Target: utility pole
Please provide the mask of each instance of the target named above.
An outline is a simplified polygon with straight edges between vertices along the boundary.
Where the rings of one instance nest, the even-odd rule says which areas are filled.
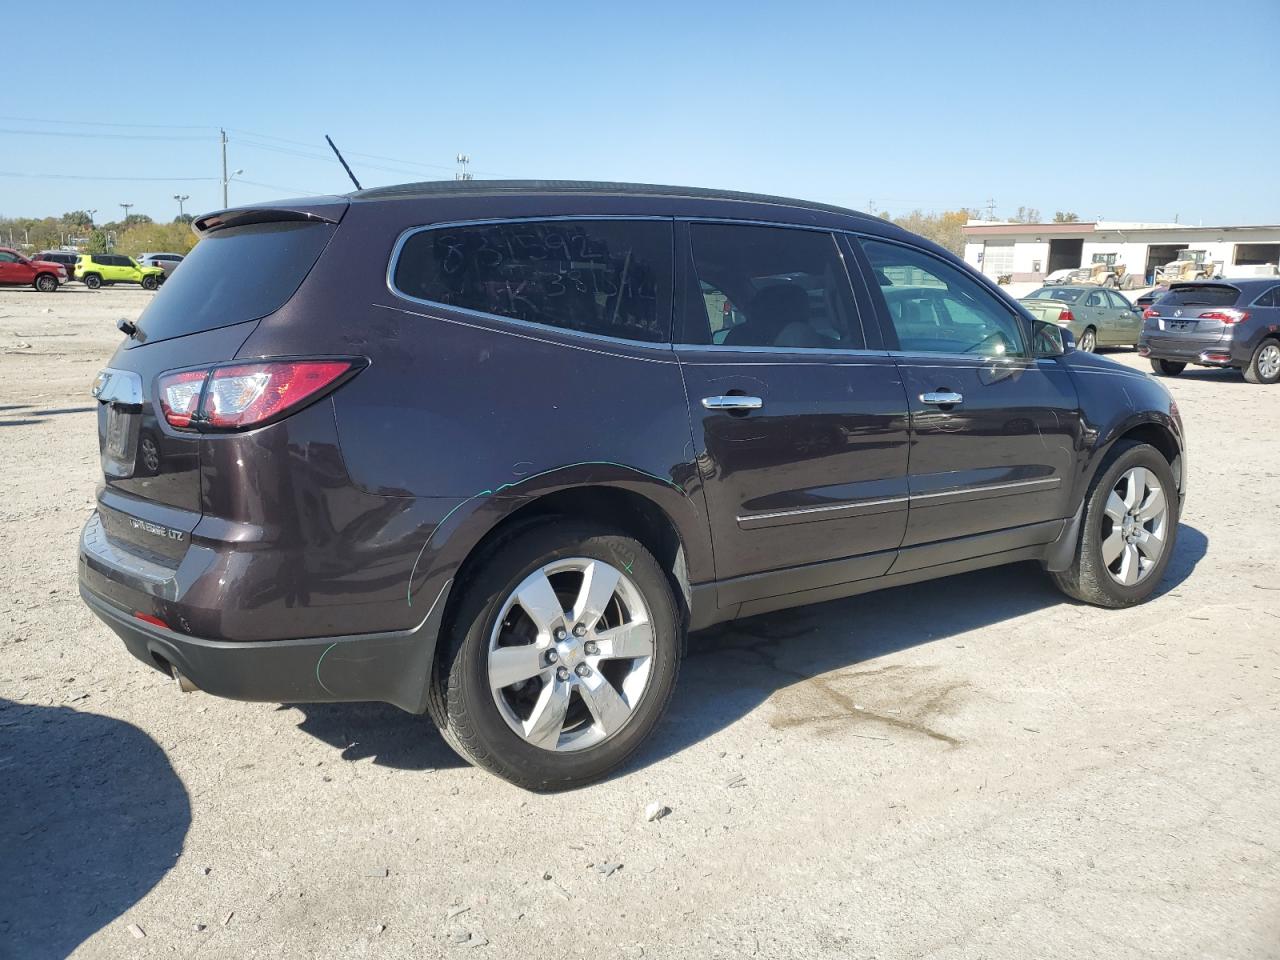
[[[229,207],[228,198],[227,152],[227,137],[224,129],[220,129],[221,153],[222,183],[222,204],[224,208]]]
[[[184,214],[184,202],[191,197],[188,195],[174,195],[173,198],[178,202],[179,208],[179,217],[181,218]]]
[[[129,209],[136,204],[130,203],[121,203],[117,205],[122,207],[124,211],[124,220],[121,222],[127,222]]]
[[[988,220],[995,220],[995,200],[992,198],[988,198],[987,205]]]
[[[460,181],[469,181],[473,179],[473,174],[468,172],[467,168],[470,162],[470,158],[468,154],[458,153],[456,160],[459,168],[455,176],[455,180]]]

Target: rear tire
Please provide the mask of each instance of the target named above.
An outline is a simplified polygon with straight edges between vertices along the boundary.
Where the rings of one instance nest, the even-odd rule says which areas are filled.
[[[1148,600],[1159,585],[1176,546],[1179,501],[1176,481],[1169,463],[1152,445],[1130,441],[1118,441],[1099,469],[1086,496],[1081,533],[1072,564],[1067,570],[1050,574],[1061,591],[1080,601],[1105,608],[1124,608]],[[1151,489],[1130,500],[1126,493],[1134,471],[1149,478]],[[1152,544],[1152,536],[1160,542],[1159,552],[1146,569],[1141,568],[1153,547],[1125,541],[1125,530],[1132,529],[1136,538],[1147,534],[1143,544]],[[1134,583],[1124,583],[1129,546],[1133,546],[1131,562],[1141,571]],[[1157,489],[1164,513],[1141,520],[1142,507],[1152,508]],[[1128,514],[1130,507],[1138,515],[1122,524],[1120,518]]]
[[[1077,348],[1083,352],[1094,353],[1097,346],[1096,329],[1089,327],[1083,331]]]
[[[1249,363],[1243,370],[1244,379],[1251,384],[1270,385],[1280,382],[1280,341],[1272,338],[1266,338],[1258,345]]]
[[[154,276],[147,276],[142,279],[141,286],[146,290],[155,290],[159,285],[157,278]]]
[[[1177,362],[1160,359],[1152,359],[1150,362],[1153,370],[1157,375],[1164,376],[1176,376],[1182,373],[1187,365],[1185,362]]]
[[[102,287],[103,282],[100,276],[96,274],[88,274],[83,277],[83,284],[89,289],[96,290]]]
[[[463,758],[519,786],[536,791],[581,786],[605,775],[625,761],[642,745],[663,716],[675,686],[682,646],[682,628],[670,582],[650,552],[639,541],[603,527],[570,521],[550,522],[527,528],[496,548],[468,583],[445,627],[427,705],[446,740]],[[590,576],[608,584],[618,574],[617,586],[608,596],[603,617],[587,614],[576,625],[572,616]],[[496,651],[529,650],[531,667],[517,654],[516,680],[495,690],[491,687]],[[580,637],[572,632],[578,624],[589,631]],[[563,627],[567,634],[557,642],[554,633]],[[535,588],[550,584],[550,593]],[[538,596],[550,598],[539,607]]]
[[[33,286],[37,291],[45,293],[51,293],[57,291],[59,284],[57,278],[50,274],[41,274],[34,279]]]

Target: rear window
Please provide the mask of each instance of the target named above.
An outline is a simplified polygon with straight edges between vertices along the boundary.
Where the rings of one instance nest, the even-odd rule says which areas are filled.
[[[312,221],[257,224],[217,231],[203,238],[184,260],[185,266],[167,279],[137,322],[146,342],[173,338],[261,318],[279,309],[295,292],[320,255],[335,229],[332,225]]]
[[[1079,295],[1079,291],[1074,289],[1065,290],[1060,288],[1043,288],[1028,295],[1025,299],[1051,300],[1065,302],[1073,302]]]
[[[609,220],[557,220],[471,225],[422,230],[408,236],[393,267],[392,282],[398,292],[412,298],[572,331],[658,343],[668,338],[670,323],[672,229],[670,221]]]
[[[1222,307],[1234,305],[1241,292],[1236,288],[1224,285],[1188,285],[1186,286],[1174,286],[1158,301],[1161,305],[1176,306],[1217,306]]]

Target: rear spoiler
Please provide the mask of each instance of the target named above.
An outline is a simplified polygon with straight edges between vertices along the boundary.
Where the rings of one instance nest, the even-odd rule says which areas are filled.
[[[202,215],[193,221],[192,228],[200,237],[219,230],[259,223],[305,221],[338,224],[349,206],[349,201],[342,197],[328,196],[274,202],[270,205],[238,207]]]

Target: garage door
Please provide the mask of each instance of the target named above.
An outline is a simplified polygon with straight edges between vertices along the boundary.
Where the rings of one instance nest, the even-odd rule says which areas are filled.
[[[1013,273],[1014,251],[1014,246],[1012,242],[1004,243],[995,243],[987,242],[984,246],[984,256],[982,268],[983,273],[994,279],[1003,274],[1009,274]]]

